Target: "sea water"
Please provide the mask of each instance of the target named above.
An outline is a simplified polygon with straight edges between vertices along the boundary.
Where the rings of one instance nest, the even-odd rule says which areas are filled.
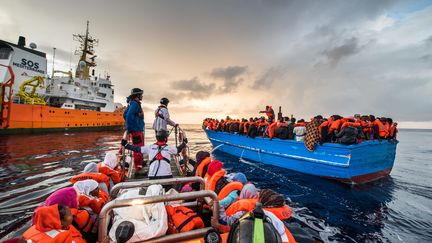
[[[294,212],[293,216],[308,232],[312,232],[325,242],[432,242],[432,130],[401,130],[398,135],[399,142],[394,167],[389,177],[364,185],[352,187],[333,181],[247,160],[222,153],[216,149],[212,153],[213,157],[222,161],[229,172],[242,172],[260,188],[270,188],[284,195]],[[118,131],[92,132],[69,132],[55,133],[0,136],[0,239],[6,239],[20,234],[28,227],[34,209],[49,195],[57,189],[68,186],[70,177],[79,173],[88,162],[101,162],[106,151],[118,149],[122,133]],[[202,150],[209,151],[213,149],[200,125],[184,125],[184,129],[189,140],[190,155],[194,156],[196,152]],[[154,142],[154,132],[149,129],[145,132],[146,143]],[[169,143],[174,144],[172,135]]]

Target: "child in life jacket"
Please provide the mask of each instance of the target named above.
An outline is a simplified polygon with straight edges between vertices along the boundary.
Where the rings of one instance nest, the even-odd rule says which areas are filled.
[[[73,242],[78,243],[84,243],[86,242],[78,230],[72,226],[73,216],[70,210],[67,206],[55,204],[50,206],[43,206],[36,209],[32,227],[27,230],[23,235],[23,238],[29,242],[38,243],[64,243],[62,242],[71,243]]]
[[[115,151],[110,151],[106,153],[106,154],[103,162],[97,164],[99,172],[104,174],[108,176],[110,179],[110,188],[114,185],[122,181],[122,174],[120,168],[118,168],[118,166],[117,155]]]
[[[72,184],[74,184],[78,181],[80,181],[88,179],[92,179],[98,182],[99,184],[99,188],[107,193],[109,193],[110,179],[108,176],[102,173],[99,173],[98,167],[96,163],[92,162],[85,166],[83,173],[73,176],[70,180]]]
[[[94,213],[99,214],[102,208],[109,199],[108,194],[101,190],[99,190],[98,184],[95,180],[89,179],[87,180],[79,181],[75,183],[73,187],[80,193],[79,198],[79,207],[82,208],[89,207]]]

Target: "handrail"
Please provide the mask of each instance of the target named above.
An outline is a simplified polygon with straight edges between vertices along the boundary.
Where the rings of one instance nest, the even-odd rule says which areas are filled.
[[[123,199],[119,200],[113,200],[104,205],[99,215],[98,230],[98,242],[107,242],[109,239],[107,231],[108,225],[108,218],[113,209],[122,207],[142,205],[173,201],[184,200],[190,200],[209,197],[213,199],[212,216],[211,224],[213,228],[217,229],[219,226],[218,220],[219,218],[219,202],[216,193],[208,190],[198,191],[175,194],[153,196],[140,198]],[[203,229],[198,229],[187,232],[190,234],[177,234],[181,239],[176,238],[175,235],[170,235],[164,236],[154,239],[149,239],[150,242],[177,242],[180,240],[185,240],[185,237],[199,237],[204,236],[207,231],[208,230],[204,231]],[[157,180],[151,180],[152,184],[156,184],[155,181]]]
[[[204,190],[205,182],[203,178],[195,176],[196,177],[185,177],[169,178],[165,179],[149,180],[132,181],[119,183],[113,186],[110,192],[110,198],[115,199],[121,189],[140,187],[144,187],[149,186],[155,184],[165,185],[182,184],[180,183],[196,182],[200,183],[200,190]]]
[[[1,93],[0,102],[0,128],[8,128],[9,126],[12,101],[12,91],[14,83],[15,75],[13,70],[11,66],[9,65],[0,64],[0,66],[5,67],[7,68],[9,73],[10,73],[10,79],[4,82],[0,82]],[[4,113],[6,108],[7,108],[7,112],[6,117],[4,117]],[[6,91],[8,98],[6,102],[5,99]],[[8,91],[5,89],[8,88]]]

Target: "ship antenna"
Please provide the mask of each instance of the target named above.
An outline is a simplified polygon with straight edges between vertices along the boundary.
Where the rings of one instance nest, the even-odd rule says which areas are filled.
[[[86,79],[90,79],[90,68],[96,67],[95,61],[96,56],[93,48],[98,45],[98,40],[90,36],[89,31],[89,21],[87,21],[86,32],[83,36],[83,34],[73,35],[74,39],[80,43],[80,47],[75,52],[76,55],[81,55],[76,72],[75,76],[79,78]],[[87,58],[87,56],[88,55],[91,57]]]
[[[50,78],[54,78],[54,70],[55,70],[54,66],[55,62],[55,57],[56,49],[57,48],[53,47],[53,57],[52,72],[52,77]]]

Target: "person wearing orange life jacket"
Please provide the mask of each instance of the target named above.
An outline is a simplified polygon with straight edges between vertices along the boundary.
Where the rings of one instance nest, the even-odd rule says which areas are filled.
[[[167,205],[166,208],[169,222],[167,234],[172,234],[182,232],[187,232],[196,229],[204,228],[205,226],[203,221],[193,210],[183,206],[177,206],[175,207],[171,205]]]
[[[389,131],[388,139],[396,139],[396,136],[398,131],[397,127],[398,123],[397,122],[393,122],[392,118],[387,118],[387,120],[390,126]]]
[[[285,232],[284,227],[280,225],[280,220],[271,210],[276,211],[275,208],[288,207],[289,213],[285,219],[289,218],[291,215],[291,211],[288,206],[285,205],[285,199],[281,195],[276,193],[271,190],[267,189],[262,190],[259,194],[258,191],[253,184],[246,184],[243,189],[240,195],[240,199],[236,202],[229,206],[226,210],[222,207],[220,207],[219,212],[220,214],[219,219],[219,223],[225,226],[231,226],[235,221],[239,219],[247,213],[254,209],[257,201],[261,203],[264,211],[266,215],[272,218],[272,221],[275,227],[281,229],[277,231],[279,231],[282,236]]]
[[[324,122],[319,125],[318,129],[320,136],[320,144],[331,142],[331,138],[329,135],[329,127],[330,127],[332,122],[332,118],[327,118],[329,119],[324,119]]]
[[[143,153],[148,155],[150,159],[149,163],[149,169],[148,176],[149,180],[156,179],[172,178],[172,173],[170,164],[171,162],[172,156],[178,154],[185,148],[188,141],[185,137],[182,143],[176,148],[170,147],[167,143],[169,133],[165,130],[161,130],[156,133],[156,138],[157,142],[153,144],[140,147],[135,146],[128,144],[126,140],[122,139],[121,143],[123,147],[124,145],[126,149]],[[170,187],[163,187],[168,190]]]
[[[82,208],[89,207],[94,213],[99,214],[102,208],[108,200],[109,199],[108,194],[100,190],[99,191],[98,183],[94,180],[89,179],[91,180],[85,180],[76,182],[73,187],[80,193],[79,200],[79,207]]]
[[[74,184],[79,181],[90,179],[92,179],[98,182],[99,184],[99,188],[107,193],[109,192],[110,180],[110,178],[106,175],[98,172],[98,168],[96,163],[92,162],[85,166],[83,173],[73,176],[70,180],[72,184]]]
[[[221,174],[223,176],[225,172],[225,171],[222,170],[223,164],[218,160],[214,160],[208,165],[208,169],[206,175],[204,176],[205,182],[205,189],[215,191],[216,184],[216,178],[220,179]],[[217,175],[215,178],[215,174],[217,174]]]
[[[248,182],[247,178],[246,177],[243,173],[239,172],[240,173],[229,174],[227,177],[230,182],[220,191],[218,195],[219,201],[220,206],[226,208],[234,202],[236,201],[240,194],[243,188]]]
[[[51,206],[55,204],[60,204],[69,207],[73,215],[73,226],[80,231],[83,236],[87,242],[95,242],[97,239],[96,229],[97,231],[97,224],[94,223],[97,221],[97,215],[90,211],[78,208],[79,204],[79,194],[77,190],[73,187],[68,187],[57,190],[53,193],[47,198],[43,204],[43,206]]]
[[[79,231],[72,226],[73,216],[70,210],[67,206],[55,204],[50,206],[43,206],[36,209],[34,217],[33,224],[28,230],[24,232],[23,237],[27,242],[40,243],[73,243],[86,243]]]
[[[106,153],[106,154],[103,162],[97,164],[98,166],[98,171],[103,174],[107,175],[110,179],[110,188],[114,185],[122,181],[122,173],[120,168],[118,168],[117,155],[115,151],[110,151]]]
[[[260,111],[259,113],[265,113],[267,115],[268,119],[274,119],[275,117],[275,113],[272,107],[272,106],[267,105],[264,111]]]
[[[382,139],[386,138],[388,134],[382,121],[378,118],[376,120],[373,116],[374,119],[373,120],[371,119],[373,126],[374,138],[379,139],[379,140]]]

